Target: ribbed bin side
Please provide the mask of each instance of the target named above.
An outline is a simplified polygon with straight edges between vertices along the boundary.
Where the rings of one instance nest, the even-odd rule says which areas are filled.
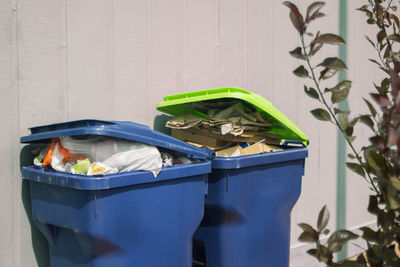
[[[51,266],[94,266],[98,267],[121,266],[130,266],[153,267],[166,266],[170,267],[183,266],[189,267],[192,263],[192,237],[203,216],[203,211],[205,188],[205,175],[199,175],[178,179],[139,185],[127,186],[104,190],[80,190],[31,181],[32,212],[35,223],[46,237],[49,243],[51,262]]]
[[[209,178],[209,185],[204,218],[194,238],[204,243],[207,267],[241,267],[245,266],[260,267],[272,266],[277,267],[287,267],[289,262],[290,222],[290,213],[300,194],[301,188],[301,180],[304,173],[304,158],[292,160],[236,169],[214,169]],[[205,255],[198,251],[197,255]]]

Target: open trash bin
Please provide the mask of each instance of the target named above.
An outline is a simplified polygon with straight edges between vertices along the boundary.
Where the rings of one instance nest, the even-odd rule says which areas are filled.
[[[194,254],[196,262],[201,262],[209,267],[238,267],[249,266],[254,267],[269,266],[278,267],[289,266],[290,224],[290,213],[300,194],[301,188],[301,179],[304,173],[304,163],[308,153],[307,149],[308,139],[294,124],[262,97],[242,89],[234,88],[221,88],[164,97],[164,102],[158,104],[156,109],[174,116],[179,116],[184,113],[198,114],[200,110],[193,110],[193,103],[211,103],[236,100],[243,103],[259,113],[272,125],[269,132],[276,136],[280,136],[279,144],[282,150],[259,154],[231,157],[215,157],[212,161],[212,172],[209,176],[208,194],[206,196],[205,213],[201,224],[194,236],[195,240]],[[208,114],[199,114],[206,118]]]
[[[192,266],[192,237],[201,220],[203,213],[207,176],[211,169],[211,162],[206,159],[211,157],[211,151],[194,147],[161,133],[153,131],[146,126],[128,122],[83,120],[31,128],[31,134],[21,138],[21,143],[47,143],[53,138],[64,136],[73,136],[83,138],[87,136],[100,135],[153,145],[161,149],[180,152],[190,158],[202,159],[199,163],[177,165],[163,168],[156,179],[151,172],[133,171],[97,176],[80,175],[29,166],[22,168],[22,178],[29,180],[32,206],[32,216],[36,225],[45,236],[49,244],[50,252],[50,261],[52,266],[121,266],[160,267]]]

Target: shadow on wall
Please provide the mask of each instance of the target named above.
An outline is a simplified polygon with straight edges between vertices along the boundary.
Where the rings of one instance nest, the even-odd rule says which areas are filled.
[[[35,225],[32,218],[31,202],[30,191],[30,182],[22,179],[21,196],[24,207],[26,213],[31,227],[31,235],[32,245],[38,267],[50,267],[49,247],[46,239],[44,236]],[[31,144],[23,147],[20,153],[20,170],[24,166],[32,165],[35,155],[31,152],[34,150],[43,148],[43,145]]]

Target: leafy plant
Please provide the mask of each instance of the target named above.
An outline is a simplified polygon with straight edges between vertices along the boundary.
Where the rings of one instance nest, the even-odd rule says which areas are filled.
[[[333,77],[340,71],[346,71],[348,66],[338,57],[329,57],[316,64],[312,62],[316,54],[326,45],[344,45],[345,41],[340,36],[330,33],[308,33],[309,24],[325,15],[321,11],[326,2],[315,2],[308,6],[304,17],[296,5],[288,1],[282,3],[290,9],[289,17],[300,38],[301,45],[288,53],[304,63],[292,71],[296,76],[309,80],[313,85],[304,85],[304,92],[311,98],[321,104],[320,108],[311,110],[311,114],[318,120],[330,122],[340,130],[351,150],[346,164],[348,168],[359,175],[368,183],[371,193],[369,200],[368,212],[376,216],[377,230],[366,227],[361,227],[362,237],[366,243],[366,248],[354,261],[346,260],[339,262],[334,262],[334,254],[341,250],[342,246],[349,241],[359,236],[347,230],[337,230],[330,235],[326,243],[322,244],[321,237],[330,233],[326,228],[329,218],[328,210],[325,205],[319,214],[316,229],[305,223],[298,224],[304,232],[299,236],[299,241],[315,243],[316,247],[307,252],[328,266],[400,266],[400,255],[399,251],[400,237],[400,92],[400,53],[399,49],[400,37],[400,22],[396,13],[397,7],[392,0],[369,0],[358,10],[366,14],[366,23],[376,26],[377,32],[376,37],[365,37],[376,51],[377,59],[368,59],[387,76],[378,84],[373,84],[376,91],[369,94],[376,104],[374,106],[367,98],[363,99],[370,113],[350,117],[350,110],[340,110],[338,104],[347,98],[351,88],[352,82],[348,80],[341,81],[335,86],[331,88],[324,88],[324,82]],[[355,139],[354,128],[357,123],[362,123],[368,126],[372,132],[368,143],[358,151],[353,144]]]

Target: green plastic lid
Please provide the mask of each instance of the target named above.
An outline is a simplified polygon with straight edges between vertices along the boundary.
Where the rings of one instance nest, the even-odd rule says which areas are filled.
[[[281,143],[290,142],[298,143],[300,142],[307,146],[309,141],[306,135],[292,122],[268,101],[259,95],[250,92],[243,89],[230,87],[224,87],[226,88],[221,88],[198,91],[167,96],[163,98],[164,102],[158,103],[157,106],[157,110],[175,116],[177,116],[187,112],[190,113],[206,117],[206,115],[192,109],[185,104],[189,103],[213,100],[234,99],[240,100],[255,108],[258,112],[272,124],[271,130],[267,132],[269,133],[278,135],[282,137]]]

